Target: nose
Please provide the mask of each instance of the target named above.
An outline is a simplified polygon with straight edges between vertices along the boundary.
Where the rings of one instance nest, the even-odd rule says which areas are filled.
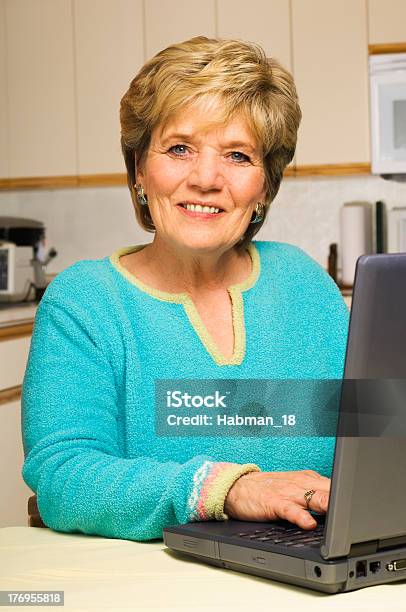
[[[201,191],[221,190],[224,184],[224,180],[221,168],[221,163],[216,152],[207,150],[203,152],[199,152],[195,159],[188,178],[189,186],[199,189]]]

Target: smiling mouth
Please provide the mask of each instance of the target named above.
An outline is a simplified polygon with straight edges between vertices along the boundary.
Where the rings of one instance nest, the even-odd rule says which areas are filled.
[[[195,204],[185,203],[181,203],[178,205],[189,211],[194,212],[209,214],[218,214],[225,211],[223,209],[207,205]]]

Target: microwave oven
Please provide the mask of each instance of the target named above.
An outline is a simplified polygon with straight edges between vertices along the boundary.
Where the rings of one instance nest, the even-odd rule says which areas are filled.
[[[406,180],[406,53],[391,53],[393,54],[372,55],[369,59],[370,93],[371,150],[371,167],[372,173],[381,175],[385,178],[395,178],[399,180]]]

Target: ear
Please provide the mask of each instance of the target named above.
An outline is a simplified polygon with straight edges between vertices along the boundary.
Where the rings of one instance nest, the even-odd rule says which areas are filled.
[[[261,192],[259,201],[265,206],[265,204],[267,193],[267,184],[265,176],[264,179],[263,188]]]
[[[137,168],[136,173],[136,183],[139,184],[143,184],[144,178],[145,178],[143,168]]]
[[[141,160],[139,163],[137,160],[136,154],[134,155],[135,171],[135,175],[136,183],[137,185],[144,180],[144,165]]]

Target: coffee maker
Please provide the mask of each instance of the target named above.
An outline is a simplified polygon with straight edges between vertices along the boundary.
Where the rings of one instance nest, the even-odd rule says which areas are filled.
[[[17,217],[0,217],[0,303],[14,303],[32,301],[39,302],[47,286],[45,271],[48,262],[58,254],[53,247],[47,253],[45,246],[45,228],[42,222],[30,219]]]

